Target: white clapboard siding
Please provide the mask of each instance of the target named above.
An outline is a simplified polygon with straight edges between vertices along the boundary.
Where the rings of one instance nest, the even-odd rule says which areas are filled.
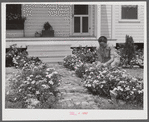
[[[45,50],[47,51],[41,51],[43,52],[39,51],[34,52],[36,51],[30,51],[30,55],[29,53],[30,56],[41,57],[65,57],[67,55],[71,54],[70,50],[66,51],[61,50],[55,51],[49,51]]]
[[[13,38],[18,37],[23,37],[23,30],[7,30],[6,35],[7,38],[15,37]]]
[[[49,58],[39,58],[43,61],[41,62],[48,63],[52,63],[63,62],[63,58],[65,57],[61,57],[57,58],[58,57],[55,58],[51,57],[53,58],[47,57]]]
[[[44,62],[48,62],[46,63],[53,62],[63,62],[64,57],[68,55],[72,54],[72,50],[70,48],[71,45],[67,44],[45,44],[39,45],[39,44],[37,45],[28,45],[27,49],[29,56],[39,57],[39,59],[40,59]]]
[[[144,6],[140,5],[138,5],[138,17],[139,21],[135,22],[136,21],[132,22],[121,22],[120,19],[121,13],[120,9],[120,5],[116,5],[115,8],[115,38],[116,38],[118,42],[125,42],[125,36],[128,35],[133,37],[135,43],[136,42],[143,42],[144,40]]]
[[[44,23],[48,21],[50,23],[54,30],[54,36],[56,37],[63,36],[68,37],[70,34],[70,27],[71,7],[73,6],[69,5],[64,5],[52,4],[54,5],[48,4],[42,4],[34,5],[24,4],[22,7],[23,12],[22,10],[23,15],[27,17],[27,19],[25,23],[25,32],[27,37],[34,37],[36,31],[41,32],[43,28]]]
[[[70,48],[69,45],[60,45],[56,44],[55,46],[55,44],[51,45],[53,44],[48,45],[44,44],[45,45],[29,45],[28,50],[28,51],[37,50],[42,51],[43,49],[46,50],[51,50],[49,51],[55,50],[53,49],[58,50],[68,50]],[[55,49],[55,48],[56,48],[57,49]]]
[[[111,38],[111,5],[101,5],[101,34],[102,36],[106,36],[107,38]]]

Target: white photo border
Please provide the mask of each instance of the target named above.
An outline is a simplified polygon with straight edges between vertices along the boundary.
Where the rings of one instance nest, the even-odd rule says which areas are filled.
[[[144,109],[142,110],[100,110],[76,109],[28,109],[5,109],[5,63],[5,59],[6,33],[6,22],[5,20],[6,16],[6,2],[1,3],[1,21],[2,29],[1,33],[2,37],[2,112],[3,110],[2,116],[2,120],[8,120],[6,121],[15,120],[116,120],[114,119],[122,120],[147,119],[147,114],[148,116],[147,109],[148,108],[147,101],[148,98],[147,93],[147,20],[147,6],[145,1],[141,2],[141,1],[134,2],[136,1],[130,2],[126,1],[128,2],[36,2],[16,2],[13,4],[94,4],[98,5],[103,4],[109,5],[126,4],[139,4],[144,5]],[[74,116],[70,115],[70,112],[88,112],[88,114],[86,115],[78,115]],[[14,2],[9,2],[8,4],[12,3]]]

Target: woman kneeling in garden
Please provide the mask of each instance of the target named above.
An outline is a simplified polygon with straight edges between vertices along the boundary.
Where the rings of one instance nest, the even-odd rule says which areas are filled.
[[[113,68],[118,67],[118,66],[120,62],[120,57],[117,52],[117,51],[111,44],[107,43],[107,38],[105,36],[101,36],[98,40],[100,46],[97,50],[97,53],[98,57],[97,61],[99,61],[103,63],[102,65],[106,67],[107,66]]]

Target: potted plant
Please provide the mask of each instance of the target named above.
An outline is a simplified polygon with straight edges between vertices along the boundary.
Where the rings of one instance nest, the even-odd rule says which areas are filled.
[[[44,30],[42,30],[42,37],[54,37],[54,31],[52,27],[49,23],[50,22],[46,22],[43,27],[44,27]]]
[[[36,31],[35,33],[35,37],[41,37],[42,34]]]

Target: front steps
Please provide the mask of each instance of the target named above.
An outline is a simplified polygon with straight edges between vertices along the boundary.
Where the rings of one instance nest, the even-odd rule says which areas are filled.
[[[41,61],[42,59],[42,62],[48,63],[52,63],[63,62],[64,57],[68,55],[72,54],[71,45],[67,44],[46,44],[48,45],[42,44],[44,45],[28,45],[27,49],[29,56],[31,56],[38,57]]]

